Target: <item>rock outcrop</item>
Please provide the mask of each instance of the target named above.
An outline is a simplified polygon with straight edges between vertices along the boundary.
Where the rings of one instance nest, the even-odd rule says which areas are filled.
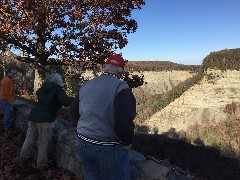
[[[154,114],[151,118],[146,121],[144,125],[148,126],[151,130],[151,133],[160,133],[166,132],[173,128],[177,131],[186,130],[191,126],[197,124],[210,123],[214,123],[226,120],[229,114],[227,114],[224,110],[227,104],[235,103],[238,106],[240,103],[240,71],[233,71],[229,70],[225,71],[217,70],[208,70],[205,76],[200,83],[196,84],[188,90],[181,96],[171,103],[166,107],[160,111]],[[238,111],[233,113],[236,117],[240,116],[240,112]]]
[[[143,72],[145,84],[140,87],[142,89],[150,94],[161,94],[165,93],[169,91],[174,87],[178,85],[179,83],[184,81],[189,78],[197,74],[189,71],[180,71],[174,70],[172,71],[159,71],[161,72],[147,71]]]

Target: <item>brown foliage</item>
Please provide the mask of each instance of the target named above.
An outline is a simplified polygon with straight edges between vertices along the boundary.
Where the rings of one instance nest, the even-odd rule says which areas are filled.
[[[237,106],[236,103],[232,102],[232,103],[226,105],[223,111],[223,112],[231,114],[235,114],[236,110],[237,110]]]
[[[135,32],[137,28],[137,22],[131,18],[131,12],[135,9],[141,9],[141,6],[145,4],[144,0],[137,0],[133,1],[127,0],[122,1],[112,0],[85,0],[87,1],[75,0],[70,1],[56,0],[49,1],[43,0],[23,0],[5,1],[0,1],[0,41],[2,45],[6,45],[24,52],[28,56],[23,60],[39,64],[46,65],[50,64],[73,63],[72,61],[82,63],[81,65],[85,65],[92,61],[103,64],[103,60],[108,56],[113,53],[114,49],[123,48],[127,43],[127,34]],[[34,59],[28,58],[33,56]]]
[[[143,85],[144,81],[144,76],[142,73],[141,75],[133,74],[130,75],[128,72],[125,72],[123,75],[122,80],[128,83],[129,87],[131,88],[135,88],[140,86]]]

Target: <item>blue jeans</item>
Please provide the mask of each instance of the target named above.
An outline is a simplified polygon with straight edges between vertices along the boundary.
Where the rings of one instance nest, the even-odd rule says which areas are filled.
[[[83,169],[84,179],[85,180],[130,180],[130,165],[129,161],[128,152],[122,145],[110,146],[105,146],[97,145],[90,143],[84,141],[80,139],[77,139],[76,145],[81,161]]]
[[[10,104],[7,100],[3,99],[0,99],[0,104],[2,108],[4,115],[4,129],[6,129],[6,130],[10,128],[12,124],[12,109]]]

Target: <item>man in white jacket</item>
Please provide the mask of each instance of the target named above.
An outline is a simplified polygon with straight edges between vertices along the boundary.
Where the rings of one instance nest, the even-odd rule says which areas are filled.
[[[131,149],[134,131],[134,125],[133,121],[136,115],[136,101],[131,89],[129,88],[128,84],[120,79],[126,63],[120,55],[116,54],[109,57],[104,65],[102,74],[85,83],[80,89],[73,102],[72,101],[71,111],[78,120],[77,129],[77,133],[78,137],[77,142],[77,149],[82,162],[84,177],[85,180],[130,180],[130,164],[127,150]]]

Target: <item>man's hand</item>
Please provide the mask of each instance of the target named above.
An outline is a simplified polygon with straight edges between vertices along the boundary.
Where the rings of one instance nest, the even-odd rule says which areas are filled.
[[[130,145],[126,146],[123,147],[128,150],[131,149],[132,145],[131,143]]]

